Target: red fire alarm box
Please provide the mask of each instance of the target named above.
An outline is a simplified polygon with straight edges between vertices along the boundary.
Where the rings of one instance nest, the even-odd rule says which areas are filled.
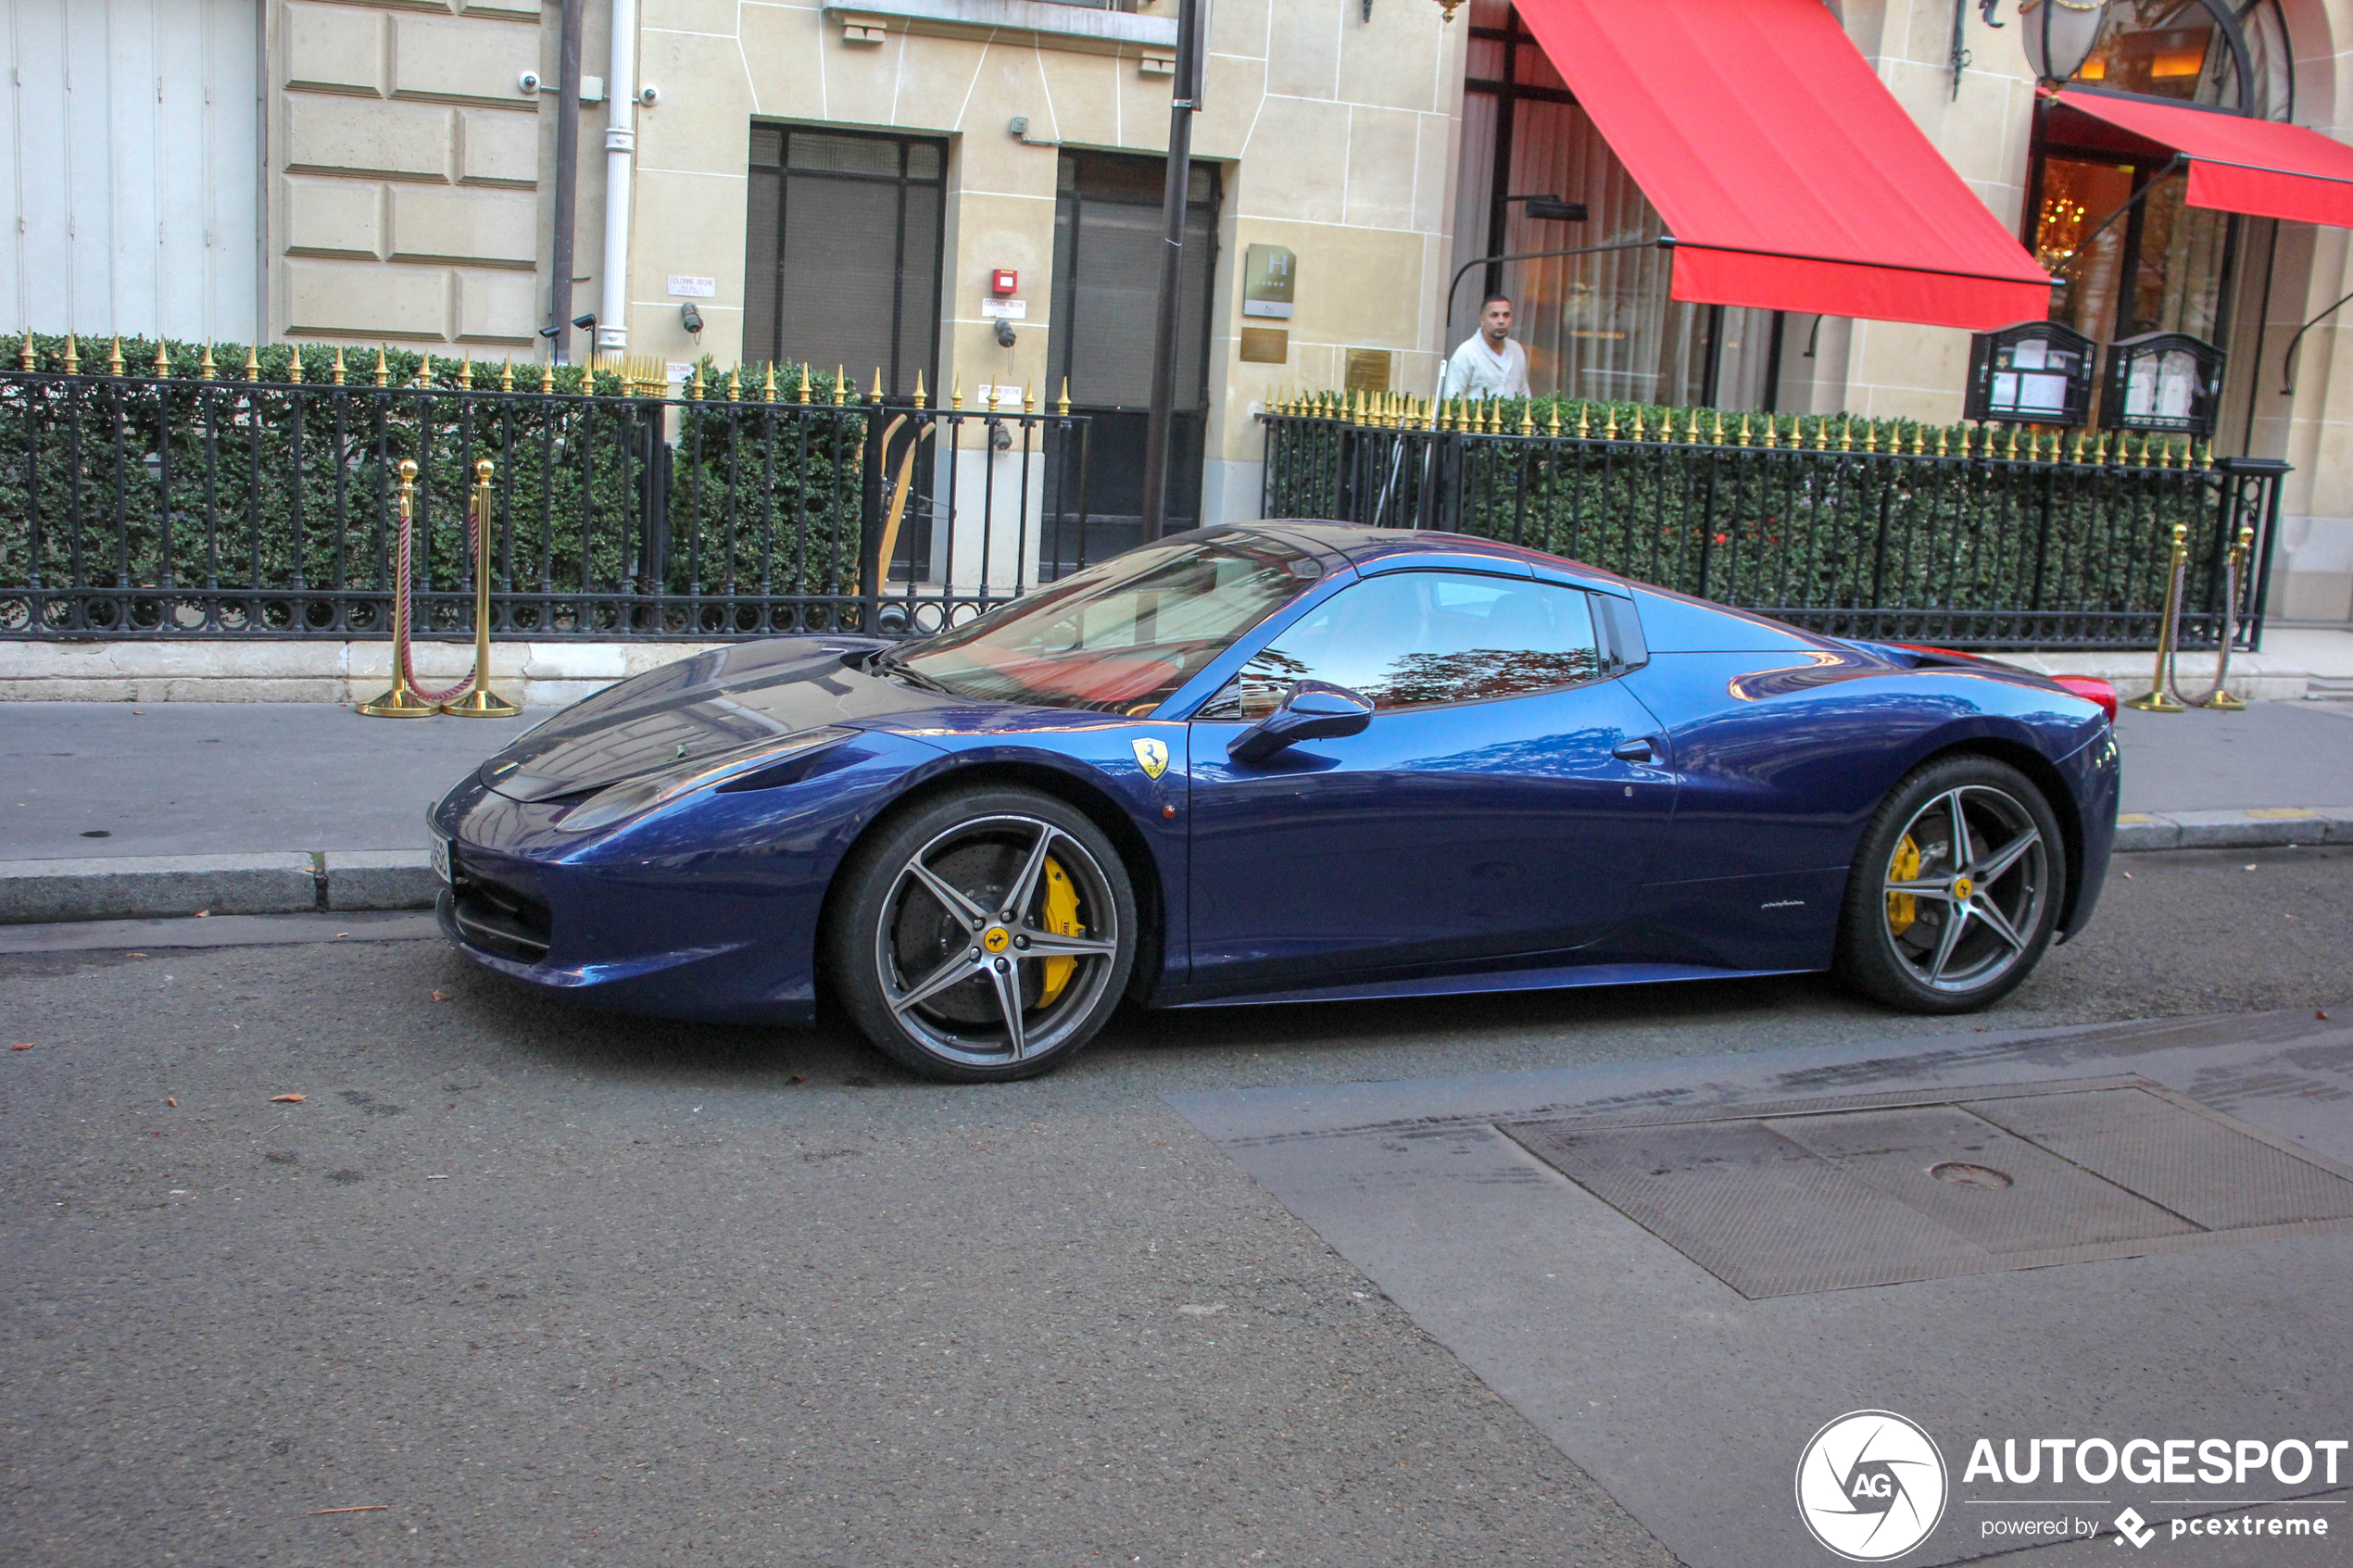
[[[999,296],[1010,296],[1018,292],[1018,270],[1008,269],[994,269],[991,275],[991,293]]]

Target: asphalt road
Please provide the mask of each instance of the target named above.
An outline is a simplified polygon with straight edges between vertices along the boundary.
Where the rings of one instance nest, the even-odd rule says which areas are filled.
[[[1387,1079],[2102,1020],[2353,1002],[2353,849],[2133,856],[2093,927],[1997,1012],[1957,1021],[1899,1019],[1805,980],[1340,1008],[1234,1010],[1131,1020],[1053,1079],[976,1090],[914,1084],[831,1030],[799,1035],[608,1019],[529,997],[425,941],[0,955],[0,1033],[34,1047],[0,1057],[0,1561],[12,1564],[643,1563],[1667,1563],[1667,1553],[1583,1474],[1159,1099],[1174,1090]]]

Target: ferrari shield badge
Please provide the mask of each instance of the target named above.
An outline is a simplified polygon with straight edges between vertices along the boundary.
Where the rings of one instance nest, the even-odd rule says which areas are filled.
[[[1154,739],[1138,739],[1131,743],[1139,762],[1149,778],[1156,780],[1165,771],[1168,762],[1168,752],[1164,743]]]

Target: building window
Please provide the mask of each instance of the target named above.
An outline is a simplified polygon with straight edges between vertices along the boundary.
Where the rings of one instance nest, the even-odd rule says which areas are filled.
[[[879,369],[887,391],[911,395],[919,374],[935,383],[939,327],[946,145],[940,141],[756,124],[751,131],[744,360],[806,361],[822,370],[841,366],[863,387]]]
[[[1516,336],[1529,354],[1531,388],[1540,395],[1657,404],[1769,409],[1779,374],[1782,329],[1779,312],[1688,304],[1668,298],[1671,252],[1648,247],[1588,256],[1498,264],[1474,270],[1457,288],[1447,325],[1449,349],[1474,332],[1483,295],[1499,290],[1514,297]],[[1662,221],[1506,0],[1473,0],[1465,101],[1454,267],[1480,258],[1655,238]],[[1584,224],[1533,220],[1514,195],[1552,194],[1587,205]]]
[[[2284,29],[2276,0],[2244,0],[2234,6],[2224,0],[2111,0],[2098,43],[2073,81],[2073,85],[2228,108],[2262,119],[2289,119],[2293,89]]]
[[[2171,152],[2056,103],[2038,103],[2025,241],[2041,264],[2065,282],[2054,290],[2050,316],[2104,345],[2152,331],[2181,332],[2229,349],[2236,315],[2254,307],[2238,285],[2251,257],[2258,292],[2269,262],[2271,224],[2186,205],[2186,175],[2174,168]],[[2286,119],[2292,106],[2292,63],[2275,0],[2251,0],[2235,9],[2224,0],[2112,0],[2099,42],[2071,86],[2188,103],[2263,118]],[[2236,428],[2229,410],[2246,408],[2255,369],[2251,354],[2226,372],[2224,431]]]

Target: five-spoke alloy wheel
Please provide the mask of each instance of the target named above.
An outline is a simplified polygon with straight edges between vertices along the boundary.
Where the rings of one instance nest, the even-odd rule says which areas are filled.
[[[1988,758],[1964,757],[1931,764],[1911,774],[1890,794],[1867,831],[1851,874],[1843,921],[1840,968],[1852,984],[1880,1000],[1917,1012],[1960,1012],[1984,1007],[2025,980],[2052,939],[2063,891],[2064,859],[2058,828],[2042,794],[2018,771]]]
[[[929,1076],[970,1083],[1024,1077],[1052,1068],[1094,1035],[1118,1003],[1134,962],[1137,915],[1130,884],[1118,855],[1095,823],[1058,798],[1023,790],[986,789],[949,796],[884,828],[845,866],[844,897],[831,933],[833,973],[847,1009],[871,1041],[900,1062]]]

